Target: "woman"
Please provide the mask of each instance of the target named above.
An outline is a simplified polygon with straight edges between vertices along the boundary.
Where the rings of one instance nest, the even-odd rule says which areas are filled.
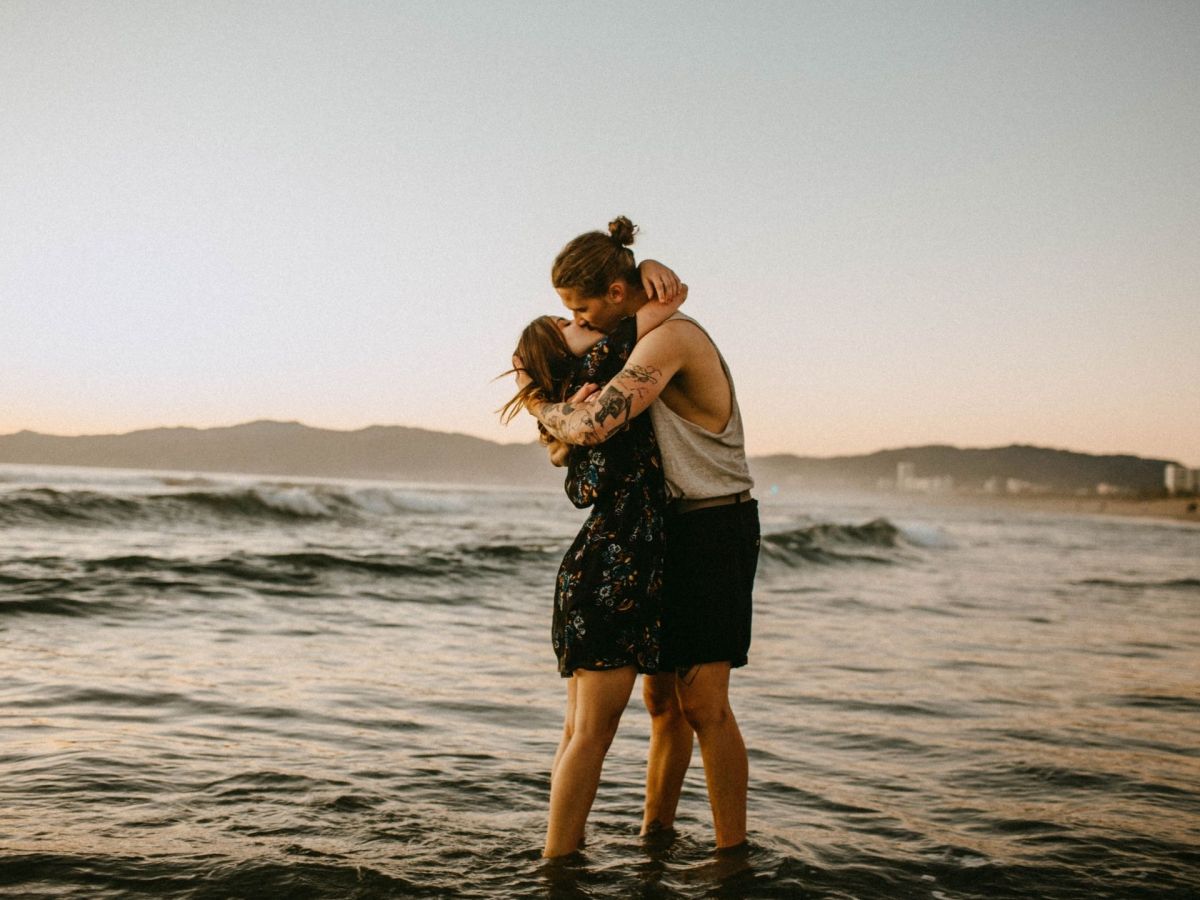
[[[605,758],[638,672],[652,674],[658,671],[663,516],[666,500],[662,470],[649,416],[631,421],[625,430],[598,447],[573,447],[568,458],[567,492],[575,505],[593,509],[563,560],[556,583],[552,637],[561,675],[569,678],[564,729],[551,772],[551,802],[544,857],[557,857],[579,849]],[[618,279],[661,299],[679,293],[674,302],[648,303],[604,337],[569,320],[542,317],[525,329],[513,360],[520,390],[501,412],[508,419],[529,400],[562,400],[585,385],[605,383],[620,371],[639,337],[674,314],[686,295],[671,272],[656,264],[637,267],[629,247],[637,229],[622,216],[609,225],[609,235],[594,231],[571,242],[554,263],[555,287],[566,281],[587,297],[597,283],[606,288]]]

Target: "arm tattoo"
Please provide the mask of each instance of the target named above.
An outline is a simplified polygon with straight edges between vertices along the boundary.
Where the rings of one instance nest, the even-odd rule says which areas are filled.
[[[608,388],[600,397],[598,409],[595,416],[596,423],[602,424],[610,418],[623,421],[627,420],[632,406],[631,398],[622,393],[616,386]]]
[[[655,367],[633,366],[622,370],[603,391],[582,403],[573,404],[568,402],[542,405],[533,409],[534,413],[550,434],[567,443],[581,445],[593,445],[601,443],[628,425],[637,401],[644,401],[643,408],[657,396],[656,388],[661,378],[661,371]]]
[[[632,366],[624,369],[617,377],[640,383],[657,383],[657,375],[661,374],[657,369],[648,367],[636,366]]]

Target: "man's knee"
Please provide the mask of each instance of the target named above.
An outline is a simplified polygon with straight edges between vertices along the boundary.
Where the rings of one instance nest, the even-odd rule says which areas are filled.
[[[657,675],[644,677],[643,696],[645,706],[652,719],[670,719],[683,717],[676,689],[674,675]]]
[[[706,672],[704,667],[699,667],[688,677],[680,677],[680,703],[683,715],[691,727],[698,732],[723,725],[733,716],[728,699],[728,680],[724,673],[716,669]]]
[[[709,697],[690,695],[683,700],[682,707],[683,716],[691,727],[698,732],[724,725],[733,715],[726,697]]]

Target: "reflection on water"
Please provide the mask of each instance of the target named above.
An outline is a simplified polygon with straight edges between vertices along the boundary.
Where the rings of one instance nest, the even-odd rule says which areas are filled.
[[[888,505],[890,498],[769,497],[750,666],[734,674],[734,703],[751,751],[751,844],[739,853],[715,858],[699,756],[687,779],[676,836],[638,837],[648,721],[636,692],[609,758],[582,856],[550,865],[537,858],[564,693],[547,637],[554,570],[581,517],[560,496],[485,490],[92,472],[10,467],[0,474],[0,682],[2,694],[0,884],[24,896],[170,896],[753,897],[1188,897],[1200,889],[1200,567],[1200,529],[1154,522]]]

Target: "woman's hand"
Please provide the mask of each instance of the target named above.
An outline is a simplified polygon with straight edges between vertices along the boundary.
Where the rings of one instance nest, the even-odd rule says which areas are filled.
[[[571,404],[579,404],[584,402],[601,389],[599,384],[588,382],[581,387],[566,400]]]
[[[642,280],[643,287],[648,297],[659,302],[674,302],[681,288],[680,280],[673,270],[654,260],[644,260],[638,267]]]
[[[544,444],[548,447],[550,462],[556,467],[563,467],[567,465],[568,458],[570,450],[570,445],[552,438]]]

